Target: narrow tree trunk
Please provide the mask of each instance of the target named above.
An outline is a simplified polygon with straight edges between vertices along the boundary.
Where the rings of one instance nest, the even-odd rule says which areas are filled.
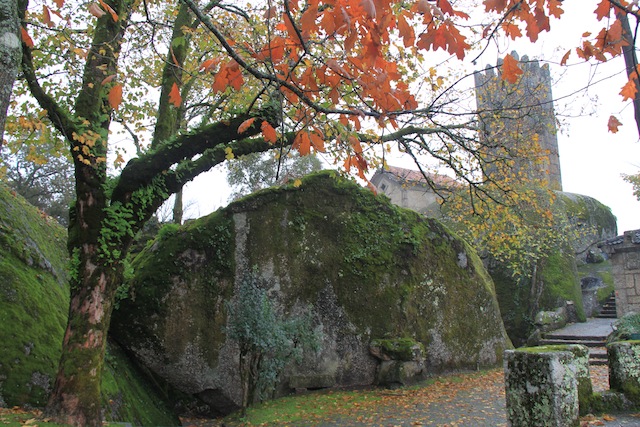
[[[17,0],[0,0],[0,149],[2,148],[3,138],[7,111],[11,97],[13,84],[18,72],[22,52],[20,38]]]
[[[623,53],[627,74],[631,79],[635,74],[636,84],[638,85],[640,81],[640,74],[637,69],[638,62],[634,42],[634,38],[632,34],[627,14],[619,9],[616,9],[616,14],[622,25],[622,35],[628,44],[622,47]],[[640,135],[640,92],[638,92],[633,100],[634,115],[639,135]]]
[[[178,224],[178,225],[182,224],[183,216],[183,193],[182,189],[174,194],[174,198],[175,196],[173,211],[173,223]]]

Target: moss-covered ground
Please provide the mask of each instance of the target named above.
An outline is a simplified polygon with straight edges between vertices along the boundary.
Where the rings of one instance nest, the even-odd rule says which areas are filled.
[[[43,407],[47,401],[57,369],[63,335],[66,326],[69,298],[67,269],[66,232],[64,228],[0,184],[0,344],[0,406],[14,406]],[[177,425],[179,420],[167,410],[167,405],[153,390],[153,386],[149,384],[117,345],[110,343],[105,365],[102,385],[103,403],[107,419],[130,422],[134,425]]]

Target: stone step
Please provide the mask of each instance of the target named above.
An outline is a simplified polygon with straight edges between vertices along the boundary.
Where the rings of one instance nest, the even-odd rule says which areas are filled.
[[[608,356],[607,351],[605,347],[598,347],[596,348],[590,348],[590,352],[589,363],[592,365],[608,365]]]
[[[544,339],[540,340],[540,345],[561,345],[578,344],[583,345],[589,347],[600,347],[604,345],[604,341],[579,340],[570,340],[558,339],[552,338],[554,339]]]
[[[613,319],[617,318],[617,315],[614,313],[610,314],[600,314],[597,316],[595,317],[599,318],[602,318]]]
[[[596,342],[603,343],[599,346],[603,347],[607,337],[602,335],[576,335],[560,333],[548,333],[543,335],[543,339],[551,340],[555,340],[570,341],[567,343],[573,343],[573,341],[579,341]]]

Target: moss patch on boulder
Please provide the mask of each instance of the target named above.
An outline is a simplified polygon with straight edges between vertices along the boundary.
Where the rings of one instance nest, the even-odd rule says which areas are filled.
[[[46,216],[0,183],[0,343],[0,406],[20,406],[43,407],[46,403],[53,384],[61,353],[61,345],[67,321],[69,298],[67,267],[66,232],[56,221]],[[103,403],[108,420],[129,422],[135,425],[179,425],[179,420],[167,410],[167,405],[158,396],[117,346],[110,344],[104,367],[103,387]]]
[[[235,282],[255,266],[264,283],[268,283],[275,307],[283,314],[308,313],[324,336],[321,350],[284,375],[289,377],[318,375],[334,378],[334,385],[373,384],[377,362],[369,353],[370,340],[405,337],[425,346],[429,371],[497,365],[509,344],[500,319],[493,284],[474,250],[437,221],[391,205],[388,200],[326,172],[306,177],[298,188],[291,185],[261,191],[154,241],[134,261],[136,273],[129,285],[132,298],[122,301],[111,331],[152,370],[185,392],[206,396],[224,395],[229,400],[238,402],[237,351],[223,336],[227,315],[225,303],[233,297]]]

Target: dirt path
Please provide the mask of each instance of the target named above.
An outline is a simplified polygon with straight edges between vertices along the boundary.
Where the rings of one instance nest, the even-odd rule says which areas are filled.
[[[425,387],[406,388],[374,391],[378,400],[345,407],[335,406],[321,415],[292,423],[281,420],[276,423],[265,424],[271,426],[312,427],[350,426],[412,427],[429,426],[452,427],[498,427],[507,425],[505,411],[504,380],[503,371],[499,369],[480,374],[475,373],[445,377]],[[615,416],[583,418],[582,427],[597,426],[617,427],[622,426],[640,426],[640,418],[628,415],[620,417]],[[608,372],[606,366],[595,366],[591,368],[594,391],[598,392],[608,390]],[[223,425],[220,420],[189,420],[185,425],[192,427],[219,427]],[[254,425],[233,423],[229,427]]]

